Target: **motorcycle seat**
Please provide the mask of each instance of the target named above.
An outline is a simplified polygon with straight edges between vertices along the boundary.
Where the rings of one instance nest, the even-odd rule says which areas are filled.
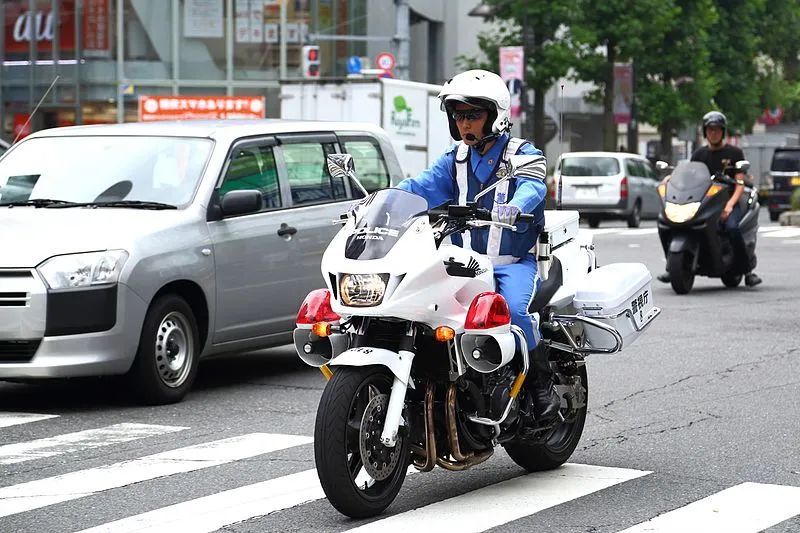
[[[549,271],[547,279],[542,282],[527,311],[531,314],[539,312],[546,306],[563,283],[563,270],[560,260],[554,256]]]

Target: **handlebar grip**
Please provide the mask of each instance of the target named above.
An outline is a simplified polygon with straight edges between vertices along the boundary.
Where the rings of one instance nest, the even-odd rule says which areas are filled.
[[[517,221],[529,223],[535,222],[536,217],[534,216],[536,215],[526,214],[520,214]]]
[[[484,208],[477,208],[475,212],[476,220],[491,221],[492,219],[491,212],[488,210]]]

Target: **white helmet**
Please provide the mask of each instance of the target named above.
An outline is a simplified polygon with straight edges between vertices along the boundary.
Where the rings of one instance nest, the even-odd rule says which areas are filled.
[[[451,135],[455,140],[461,140],[461,136],[451,115],[453,105],[457,102],[462,102],[476,107],[488,109],[489,114],[483,134],[496,136],[510,129],[509,112],[511,97],[505,82],[497,74],[484,70],[469,70],[455,76],[444,84],[438,96],[441,101],[441,110],[446,111]]]

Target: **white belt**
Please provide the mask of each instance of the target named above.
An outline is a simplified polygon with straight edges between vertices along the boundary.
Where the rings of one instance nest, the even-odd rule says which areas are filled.
[[[493,265],[496,266],[507,265],[517,263],[520,259],[520,258],[508,255],[502,256],[488,256]]]

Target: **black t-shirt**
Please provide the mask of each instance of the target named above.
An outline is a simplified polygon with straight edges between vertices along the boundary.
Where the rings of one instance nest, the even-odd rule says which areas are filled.
[[[726,144],[718,150],[712,150],[707,146],[703,146],[697,149],[692,155],[691,160],[705,163],[712,175],[721,171],[725,171],[730,177],[735,178],[736,171],[735,167],[735,163],[745,159],[742,150],[735,146]]]

